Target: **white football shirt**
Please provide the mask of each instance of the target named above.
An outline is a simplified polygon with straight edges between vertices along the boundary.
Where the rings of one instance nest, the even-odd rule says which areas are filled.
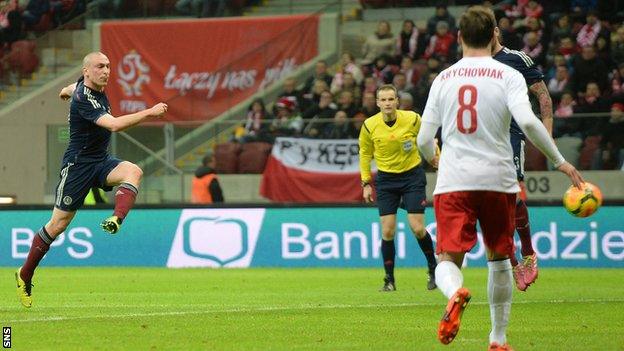
[[[456,191],[485,190],[509,193],[516,193],[520,191],[512,158],[509,131],[511,119],[510,109],[519,104],[529,104],[525,79],[518,71],[489,57],[466,57],[440,73],[433,82],[423,115],[423,123],[430,123],[442,127],[442,140],[443,144],[434,194],[438,194]]]

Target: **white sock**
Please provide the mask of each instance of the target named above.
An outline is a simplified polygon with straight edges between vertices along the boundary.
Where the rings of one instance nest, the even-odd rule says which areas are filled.
[[[436,284],[441,291],[446,297],[450,299],[457,290],[462,287],[463,283],[463,276],[460,270],[454,262],[448,261],[441,261],[437,266],[435,270],[435,280]]]
[[[490,343],[495,342],[501,345],[506,344],[506,329],[508,324],[511,307],[513,283],[511,263],[509,259],[499,261],[488,261],[488,299],[490,307],[491,322],[492,328],[489,339]]]

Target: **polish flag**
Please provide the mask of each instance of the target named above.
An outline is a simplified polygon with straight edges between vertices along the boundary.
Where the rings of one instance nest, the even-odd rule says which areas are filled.
[[[335,140],[288,138],[277,138],[264,170],[260,190],[261,195],[275,202],[316,203],[358,203],[363,201],[360,183],[359,160],[359,148],[357,139],[339,139]]]

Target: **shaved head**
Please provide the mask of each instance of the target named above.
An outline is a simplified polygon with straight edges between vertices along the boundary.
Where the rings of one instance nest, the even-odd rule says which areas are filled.
[[[95,59],[101,57],[101,56],[106,57],[102,52],[92,52],[88,54],[83,58],[83,68],[85,68]]]
[[[102,91],[107,84],[110,73],[110,61],[107,56],[100,52],[91,52],[84,57],[82,70],[85,82],[85,85],[92,89]]]

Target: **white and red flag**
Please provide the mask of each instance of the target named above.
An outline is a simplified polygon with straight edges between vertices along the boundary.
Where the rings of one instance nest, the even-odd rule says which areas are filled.
[[[357,139],[338,139],[334,140],[293,138],[277,138],[274,145],[263,174],[260,190],[261,195],[275,202],[298,202],[329,203],[362,202],[362,191],[360,185],[359,158],[359,148]]]

